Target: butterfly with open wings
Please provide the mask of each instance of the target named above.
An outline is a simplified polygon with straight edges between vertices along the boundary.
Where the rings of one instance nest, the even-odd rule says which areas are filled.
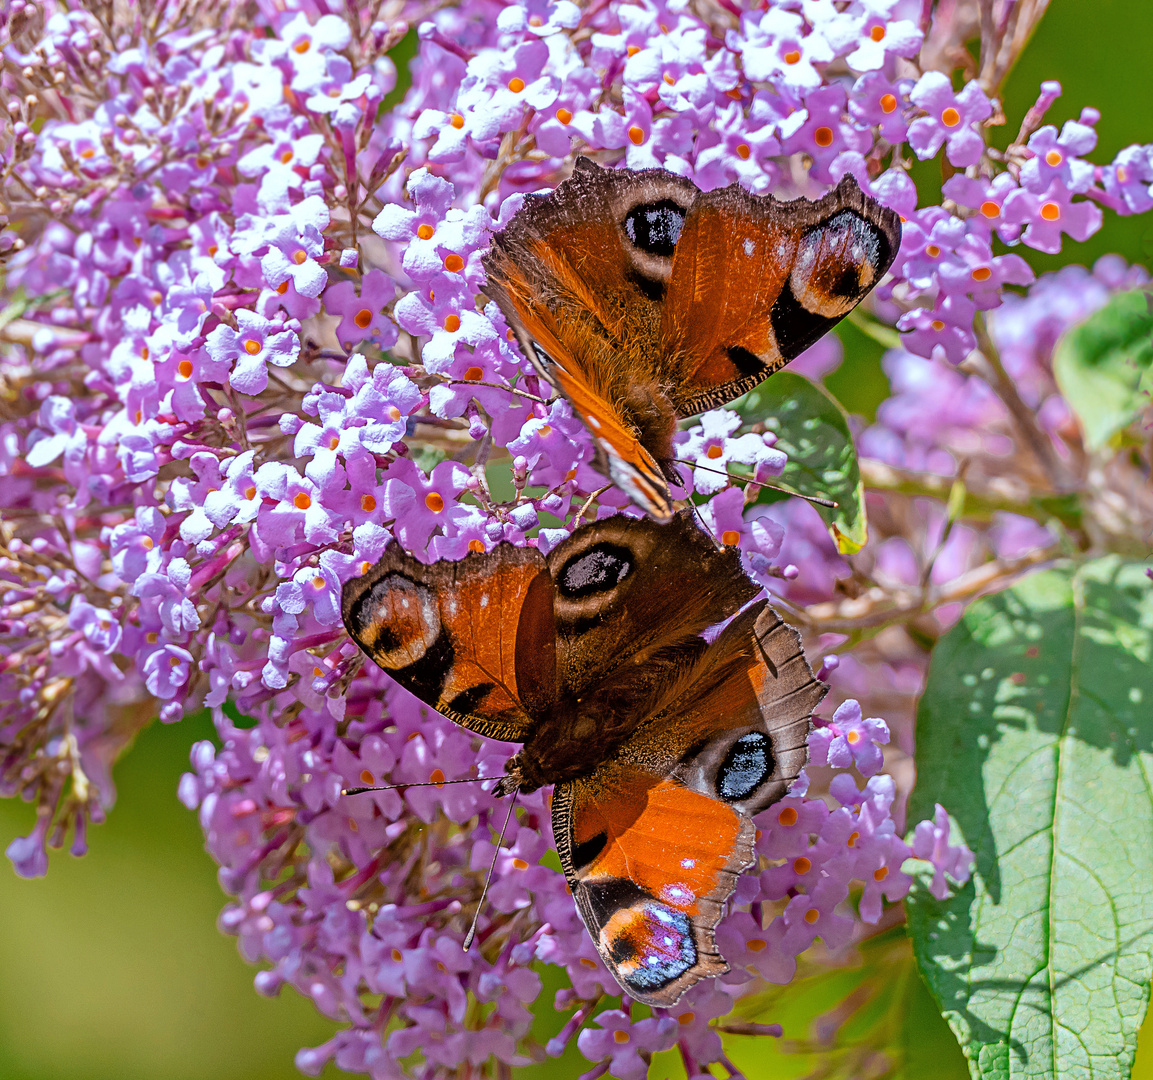
[[[718,549],[684,511],[665,524],[616,516],[581,527],[544,557],[536,548],[504,544],[455,562],[422,564],[393,544],[366,574],[345,584],[341,609],[347,630],[364,651],[397,682],[446,717],[481,736],[523,744],[495,789],[501,795],[553,784],[552,813],[555,844],[577,907],[606,965],[629,995],[651,1005],[670,1006],[695,981],[728,970],[714,943],[714,929],[742,871],[754,862],[754,816],[782,797],[805,763],[811,714],[825,693],[803,655],[798,634],[778,618],[742,571],[736,549]],[[712,642],[701,634],[729,620]]]
[[[804,351],[851,311],[884,276],[900,244],[900,216],[862,192],[850,174],[823,199],[783,201],[751,194],[737,184],[704,193],[688,179],[661,169],[606,169],[580,157],[571,177],[546,196],[531,194],[506,227],[494,236],[485,258],[486,293],[496,301],[538,373],[566,397],[597,440],[601,469],[655,519],[665,521],[673,514],[667,483],[677,482],[672,443],[677,420],[732,401]]]

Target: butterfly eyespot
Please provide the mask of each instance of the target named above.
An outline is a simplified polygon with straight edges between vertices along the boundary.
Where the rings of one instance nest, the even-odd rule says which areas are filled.
[[[718,770],[716,780],[716,789],[720,798],[730,802],[740,801],[748,798],[773,774],[774,766],[771,739],[762,732],[750,732],[736,741],[729,750]]]
[[[632,571],[633,557],[631,550],[615,544],[604,542],[570,558],[557,576],[559,591],[566,599],[578,599],[594,594],[612,591],[624,581]]]
[[[625,216],[624,229],[630,241],[643,252],[656,256],[667,257],[672,255],[682,230],[686,212],[681,206],[669,199],[658,202],[636,206]]]

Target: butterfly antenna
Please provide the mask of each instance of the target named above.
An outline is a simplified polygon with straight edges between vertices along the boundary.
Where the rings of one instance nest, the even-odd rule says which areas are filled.
[[[507,828],[511,819],[519,792],[519,788],[513,790],[508,812],[500,833],[494,854],[472,922],[463,943],[463,951],[468,951],[475,937],[478,919],[497,863]]]
[[[433,786],[439,787],[449,784],[471,783],[494,779],[494,777],[475,777],[462,779],[422,782],[413,782],[379,786],[361,786],[342,789],[341,795],[354,795],[366,792],[403,789],[412,787]]]
[[[762,482],[749,477],[733,473],[726,469],[721,469],[700,465],[685,459],[673,459],[676,463],[690,465],[697,469],[727,476],[733,480],[771,489],[792,496],[800,498],[814,504],[830,508],[835,508],[840,505],[835,501],[820,497],[808,495],[783,486]]]

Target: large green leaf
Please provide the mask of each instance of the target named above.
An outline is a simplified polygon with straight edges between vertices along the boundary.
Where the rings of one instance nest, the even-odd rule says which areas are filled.
[[[1125,1078],[1131,1070],[1153,968],[1153,587],[1142,567],[1109,556],[1083,565],[1037,572],[1003,593],[975,602],[935,649],[917,721],[917,788],[907,813],[913,822],[932,813],[934,800],[946,805],[976,858],[974,878],[943,903],[919,886],[908,901],[910,931],[921,970],[978,1078]]]
[[[1099,449],[1116,433],[1127,426],[1150,405],[1153,388],[1153,311],[1148,293],[1138,290],[1117,295],[1104,307],[1065,334],[1058,343],[1054,356],[1054,373],[1063,395],[1083,426],[1086,446],[1091,450]]]
[[[817,507],[841,553],[850,554],[859,551],[868,538],[863,487],[855,447],[846,414],[837,401],[808,378],[784,370],[773,375],[735,405],[747,422],[762,422],[778,436],[777,446],[789,456],[780,482],[806,495],[827,498],[837,503],[836,508]],[[781,496],[770,489],[763,489],[760,501],[773,501]]]

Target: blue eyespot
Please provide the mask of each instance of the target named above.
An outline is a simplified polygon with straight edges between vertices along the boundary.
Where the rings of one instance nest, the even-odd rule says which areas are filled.
[[[716,781],[716,787],[719,797],[729,802],[740,801],[749,797],[769,778],[774,769],[771,741],[767,735],[761,732],[750,732],[739,739],[733,744],[718,770]]]

